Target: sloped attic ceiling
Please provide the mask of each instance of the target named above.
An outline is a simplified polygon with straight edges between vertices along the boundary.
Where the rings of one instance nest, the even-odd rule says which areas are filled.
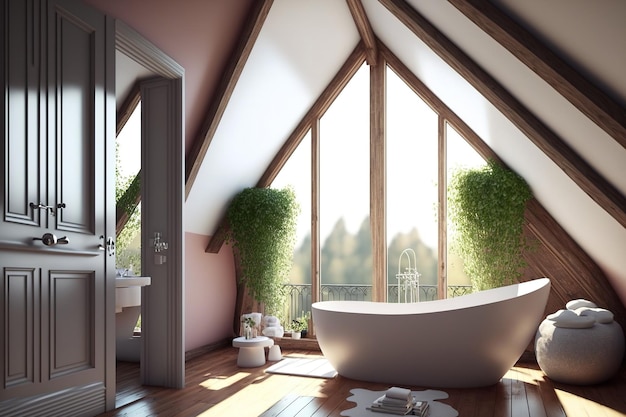
[[[335,1],[277,0],[273,4],[202,165],[186,204],[186,231],[202,234],[214,233],[230,199],[238,190],[256,183],[278,149],[359,41],[359,37],[346,3]],[[626,304],[626,269],[622,259],[626,249],[626,229],[587,195],[568,176],[501,113],[403,24],[379,0],[362,0],[375,33],[421,80],[459,115],[495,150],[506,163],[526,178],[538,199],[567,231],[601,266]],[[450,3],[410,0],[409,4],[424,16],[512,94],[571,147],[622,194],[626,196],[626,177],[623,173],[626,160],[626,149],[584,115],[531,70],[475,25]],[[499,0],[502,7],[518,6],[518,18],[539,35],[550,40],[573,65],[608,91],[623,106],[626,101],[626,80],[619,76],[626,67],[626,54],[618,39],[626,39],[626,29],[615,16],[626,16],[626,8],[622,2],[603,2],[603,13],[587,2],[556,2],[567,8],[545,8],[543,2],[525,2],[526,8],[510,0]]]
[[[334,76],[360,40],[358,32],[345,2],[332,0],[301,1],[279,0],[274,2],[237,84],[197,175],[197,179],[188,196],[185,207],[187,230],[201,234],[212,234],[226,209],[226,203],[242,188],[255,185],[285,140]]]
[[[377,0],[364,0],[364,4],[376,33],[403,62],[433,91],[473,128],[500,156],[506,163],[526,178],[538,199],[581,246],[593,257],[612,279],[612,283],[625,302],[626,286],[621,255],[626,249],[626,229],[593,201],[544,154],[527,139],[519,130],[455,72],[424,45],[384,7]],[[624,195],[626,191],[626,178],[623,174],[626,150],[559,95],[533,72],[513,57],[501,46],[480,30],[451,5],[412,1],[412,6],[426,17],[503,85],[509,91],[574,149]],[[619,28],[617,36],[604,43],[608,50],[619,49],[619,43],[614,39],[623,39],[625,29]],[[619,98],[625,98],[623,80],[613,80]],[[585,16],[585,11],[580,8],[578,17]],[[622,68],[626,68],[626,59],[622,59]]]

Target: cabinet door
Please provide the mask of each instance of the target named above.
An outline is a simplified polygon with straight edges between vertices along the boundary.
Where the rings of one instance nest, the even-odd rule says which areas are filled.
[[[108,353],[114,345],[114,336],[111,332],[114,315],[114,259],[98,248],[114,228],[113,177],[104,168],[114,160],[112,148],[114,95],[114,39],[113,22],[78,0],[4,0],[3,5],[3,60],[11,63],[17,55],[18,63],[3,75],[9,106],[4,107],[5,130],[2,159],[3,213],[0,250],[2,318],[0,322],[1,354],[0,414],[19,410],[26,414],[37,414],[49,409],[79,408],[81,414],[96,414],[104,411],[114,392],[114,361]],[[47,245],[40,238],[49,233],[57,238],[57,244]],[[22,21],[35,30],[23,35],[18,27]],[[21,105],[20,100],[31,102],[30,95],[37,96],[37,106]],[[32,63],[31,56],[39,56],[38,62]],[[29,35],[37,39],[29,46]],[[6,124],[24,127],[13,129]]]

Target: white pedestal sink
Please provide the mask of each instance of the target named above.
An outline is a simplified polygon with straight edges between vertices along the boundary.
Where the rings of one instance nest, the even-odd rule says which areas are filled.
[[[134,362],[139,362],[142,340],[140,336],[134,336],[134,330],[141,312],[141,288],[151,284],[151,277],[127,276],[116,276],[116,355],[118,360]]]
[[[151,284],[151,277],[129,276],[125,276],[121,277],[116,277],[116,313],[121,312],[124,307],[141,306],[141,287],[146,286]]]

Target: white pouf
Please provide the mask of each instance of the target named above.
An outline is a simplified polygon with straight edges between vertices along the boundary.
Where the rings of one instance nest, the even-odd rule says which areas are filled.
[[[535,349],[537,361],[543,372],[552,380],[564,383],[582,385],[599,383],[607,380],[616,374],[621,365],[624,354],[625,344],[624,335],[621,327],[617,322],[613,321],[610,312],[592,307],[582,308],[573,305],[577,310],[561,310],[548,316],[540,325],[537,332],[535,342]]]
[[[274,345],[269,348],[268,357],[268,361],[279,361],[282,359],[282,355],[280,347],[278,345]]]

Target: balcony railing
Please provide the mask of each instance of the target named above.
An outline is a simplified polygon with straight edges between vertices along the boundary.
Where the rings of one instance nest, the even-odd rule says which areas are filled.
[[[345,300],[364,301],[371,301],[371,285],[357,284],[323,284],[321,287],[321,301]],[[291,323],[292,320],[311,310],[311,284],[287,284],[287,303],[285,312],[287,323]],[[419,297],[420,301],[429,301],[438,299],[438,290],[436,285],[419,285]],[[472,289],[471,285],[455,285],[453,286],[448,286],[448,298],[455,297],[471,293]],[[388,285],[388,298],[389,302],[395,302],[398,298],[398,285]],[[290,326],[286,323],[286,327]]]

